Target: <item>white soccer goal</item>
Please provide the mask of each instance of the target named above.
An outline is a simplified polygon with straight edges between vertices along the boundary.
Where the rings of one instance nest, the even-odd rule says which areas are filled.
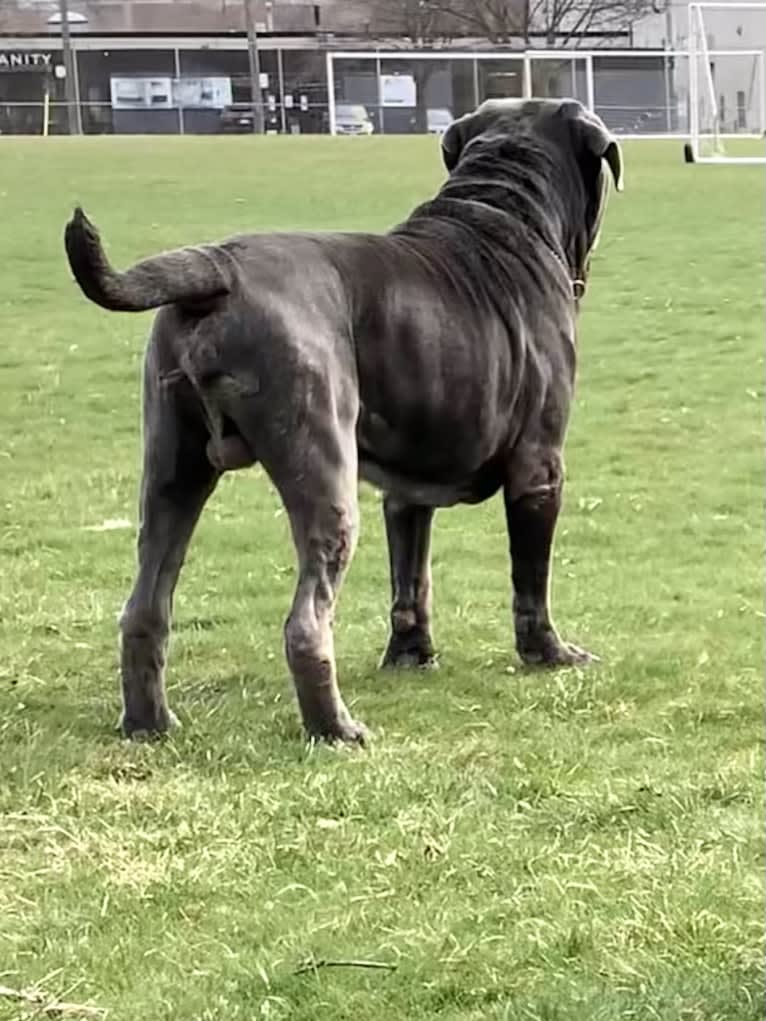
[[[764,64],[766,44],[766,3],[737,3],[691,2],[689,8],[689,155],[694,163],[766,164],[766,78]],[[722,35],[727,40],[742,40],[742,48],[721,50],[716,47]]]

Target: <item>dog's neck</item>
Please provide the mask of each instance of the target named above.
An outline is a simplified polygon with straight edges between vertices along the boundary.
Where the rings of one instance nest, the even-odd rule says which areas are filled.
[[[539,239],[567,274],[575,301],[579,302],[585,293],[587,278],[587,233],[584,222],[584,198],[575,168],[560,166],[549,150],[525,137],[516,143],[500,138],[469,145],[434,201],[447,200],[479,203],[509,218],[509,236],[519,226]],[[582,227],[572,227],[582,219]]]

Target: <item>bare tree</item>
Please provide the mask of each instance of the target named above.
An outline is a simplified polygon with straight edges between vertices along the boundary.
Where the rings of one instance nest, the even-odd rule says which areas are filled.
[[[605,40],[613,33],[629,29],[635,21],[654,10],[658,0],[458,0],[459,14],[468,33],[480,35],[497,44],[517,42],[527,47],[539,40],[548,48],[577,48],[585,41],[593,45],[592,33],[602,33]],[[549,60],[532,62],[532,93],[539,96],[559,95],[561,91],[560,77],[563,71],[571,72],[573,67],[569,59],[563,57],[561,62]],[[452,7],[456,0],[433,0],[443,8]]]
[[[459,14],[467,30],[483,36],[496,43],[507,43],[517,39],[529,44],[533,37],[543,38],[548,46],[578,46],[589,32],[607,33],[628,28],[635,20],[653,10],[653,0],[460,0],[455,4],[454,0],[434,0],[442,9],[457,6]]]
[[[371,15],[370,30],[378,38],[398,38],[403,48],[432,48],[448,44],[460,37],[484,39],[495,45],[526,47],[541,43],[550,48],[576,48],[586,40],[592,45],[592,33],[603,33],[606,39],[610,33],[628,30],[633,22],[655,10],[658,0],[370,0],[369,9]],[[540,96],[560,94],[560,78],[564,64],[569,72],[573,64],[563,57],[561,62],[550,60],[532,62],[532,92]],[[416,86],[416,131],[427,131],[427,109],[426,90],[429,79],[436,68],[435,62],[413,60],[412,71]]]
[[[462,19],[455,16],[455,12],[460,6],[460,0],[375,0],[369,0],[367,6],[370,17],[369,28],[372,33],[380,37],[401,38],[403,43],[416,47],[427,47],[450,39],[460,31]]]
[[[530,44],[533,38],[543,39],[548,46],[578,46],[591,31],[607,33],[626,29],[636,20],[656,9],[657,0],[372,0],[370,6],[375,15],[375,23],[409,38],[416,45],[431,45],[441,40],[462,36],[482,37],[495,44]]]

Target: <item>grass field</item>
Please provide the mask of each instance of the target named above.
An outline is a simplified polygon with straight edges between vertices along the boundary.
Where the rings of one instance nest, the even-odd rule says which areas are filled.
[[[188,1021],[445,1019],[449,1021],[754,1021],[763,1017],[762,586],[764,186],[760,167],[684,167],[680,143],[627,145],[626,193],[612,198],[582,321],[578,394],[567,449],[569,479],[556,553],[553,607],[561,630],[603,656],[589,672],[526,673],[515,658],[510,625],[508,564],[501,501],[441,513],[435,535],[435,631],[443,665],[439,672],[379,676],[375,667],[386,636],[388,585],[378,496],[364,488],[361,546],[345,587],[336,630],[343,692],[374,735],[368,752],[304,747],[282,653],[282,629],[295,575],[287,522],[268,480],[258,470],[226,478],[208,507],[181,580],[169,675],[170,698],[185,728],[163,744],[133,745],[117,738],[116,616],[131,580],[139,451],[139,365],[148,318],[110,315],[86,303],[69,279],[62,252],[61,231],[73,201],[81,200],[100,226],[118,265],[168,246],[253,228],[387,228],[439,185],[437,144],[428,139],[184,139],[12,140],[0,140],[0,490],[0,984],[104,1008],[121,1021]],[[321,967],[296,975],[306,959],[378,961],[397,968]],[[29,1016],[21,1004],[0,996],[0,1019]]]

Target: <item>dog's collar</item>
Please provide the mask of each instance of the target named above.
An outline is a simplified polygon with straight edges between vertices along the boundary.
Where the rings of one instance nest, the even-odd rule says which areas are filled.
[[[559,266],[569,279],[574,301],[578,303],[585,295],[587,288],[586,280],[582,277],[575,277],[573,278],[563,258],[551,246],[546,246],[549,252],[553,257]]]

